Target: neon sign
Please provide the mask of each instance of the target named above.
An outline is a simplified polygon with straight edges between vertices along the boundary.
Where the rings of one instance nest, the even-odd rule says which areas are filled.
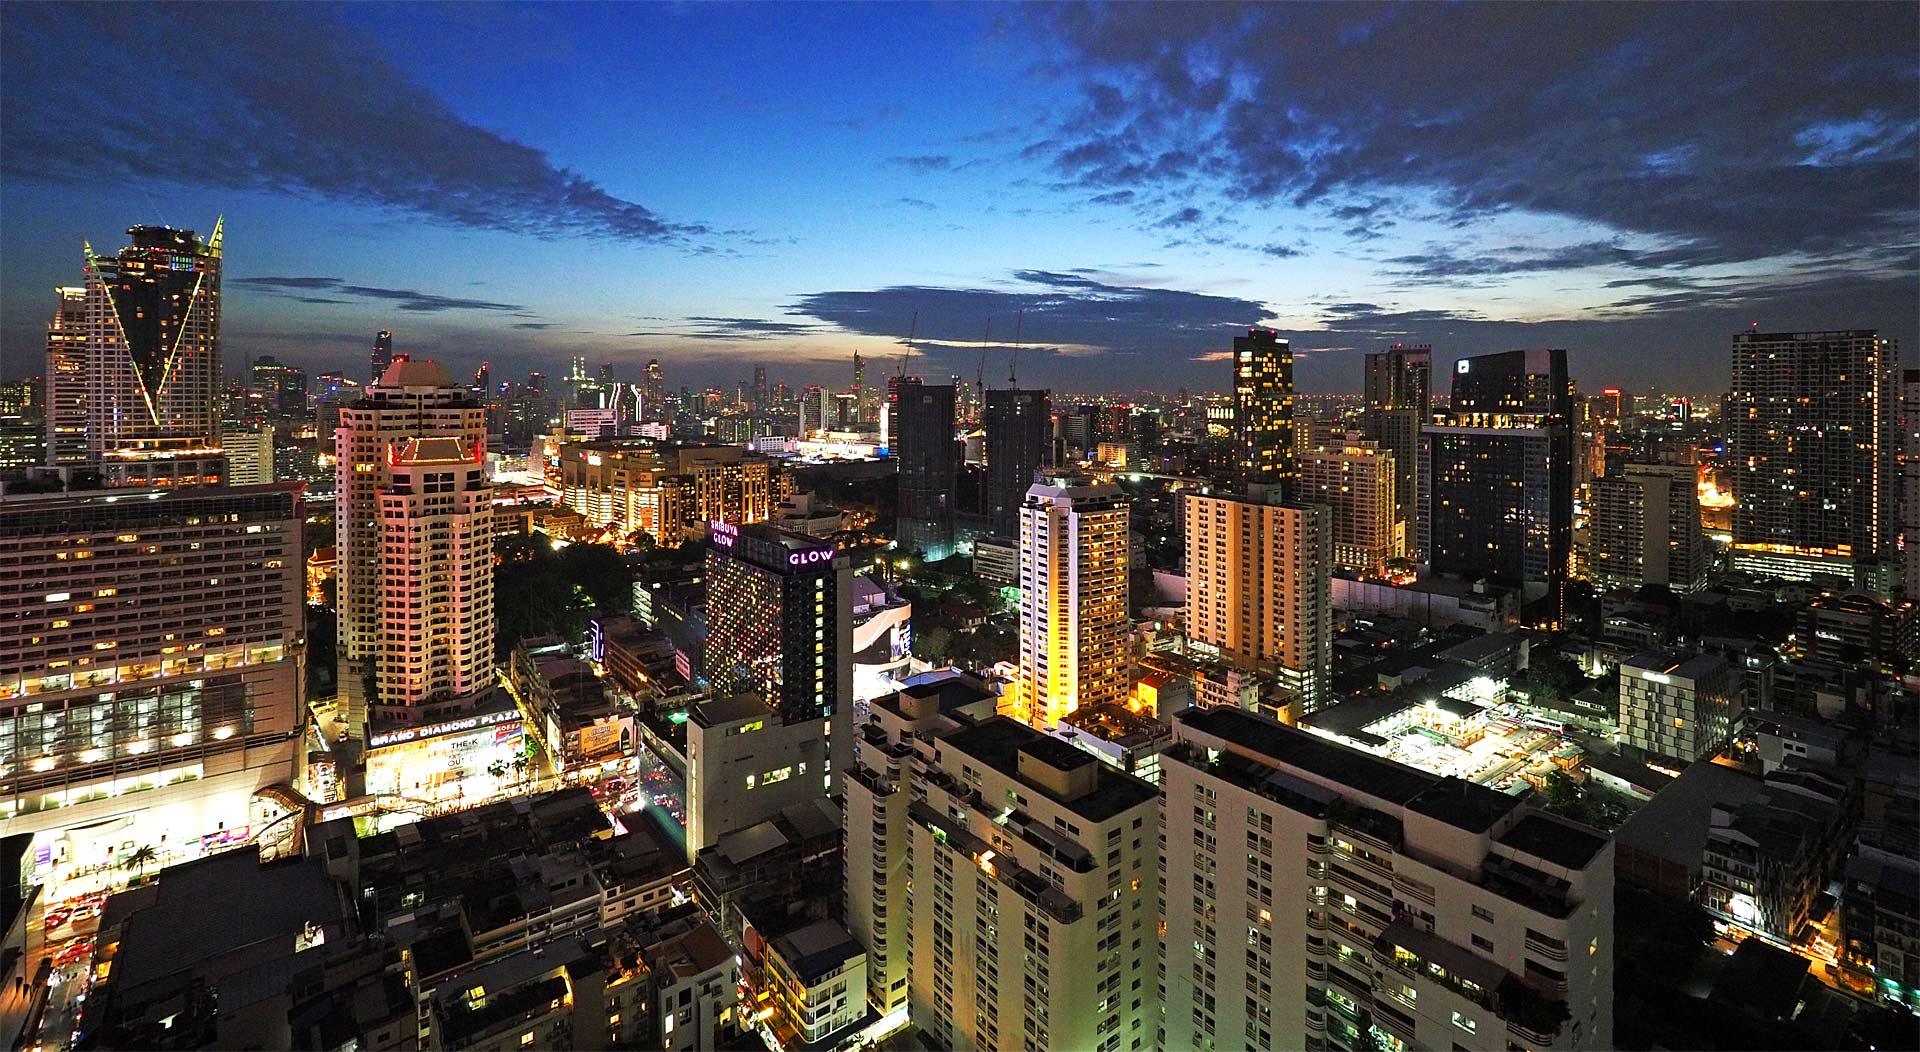
[[[732,548],[738,537],[738,527],[718,520],[714,520],[709,523],[711,539],[716,546],[726,548]]]
[[[834,549],[815,549],[789,553],[788,562],[790,566],[799,567],[830,561],[836,553]]]

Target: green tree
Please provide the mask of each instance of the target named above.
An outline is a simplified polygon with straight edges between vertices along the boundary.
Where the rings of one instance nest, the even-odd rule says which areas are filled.
[[[157,849],[151,845],[142,845],[129,854],[122,862],[123,869],[140,871],[137,879],[143,879],[147,867],[157,862],[159,857]]]

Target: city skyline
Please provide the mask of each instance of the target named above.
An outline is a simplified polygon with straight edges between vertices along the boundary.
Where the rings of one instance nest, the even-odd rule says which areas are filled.
[[[1303,393],[1358,391],[1364,354],[1396,341],[1433,343],[1438,360],[1531,347],[1568,347],[1572,375],[1591,384],[1721,390],[1729,334],[1871,325],[1913,350],[1916,338],[1914,147],[1920,119],[1884,101],[1913,95],[1897,7],[1780,9],[1767,20],[1742,19],[1730,8],[1604,9],[1190,8],[1173,18],[1136,9],[818,8],[804,26],[770,8],[494,8],[471,20],[434,8],[353,7],[258,15],[236,7],[112,18],[88,9],[22,8],[3,35],[9,73],[0,195],[14,235],[0,303],[0,374],[37,374],[55,287],[80,284],[81,240],[112,247],[130,225],[161,223],[203,231],[227,216],[226,359],[230,374],[255,356],[355,375],[374,331],[462,372],[487,359],[500,377],[559,371],[574,353],[637,377],[651,357],[679,384],[730,386],[760,364],[788,383],[840,382],[855,350],[890,372],[909,328],[919,336],[915,373],[973,377],[991,318],[988,381],[1003,382],[1018,315],[1026,386],[1221,389],[1233,330],[1260,324],[1291,340]],[[65,54],[147,69],[151,80],[78,84]],[[1513,39],[1570,42],[1517,61]],[[187,70],[166,63],[189,47],[212,58]],[[1699,98],[1658,87],[1683,70]],[[1503,68],[1501,76],[1451,77],[1467,65]],[[1789,86],[1813,77],[1824,89],[1810,99]],[[628,71],[620,87],[604,90],[602,69]]]

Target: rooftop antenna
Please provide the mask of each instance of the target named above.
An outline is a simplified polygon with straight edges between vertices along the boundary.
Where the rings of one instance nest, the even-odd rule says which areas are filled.
[[[1010,358],[1009,383],[1010,387],[1017,388],[1017,361],[1021,343],[1021,336],[1024,308],[1016,314],[1016,329],[1013,347]]]

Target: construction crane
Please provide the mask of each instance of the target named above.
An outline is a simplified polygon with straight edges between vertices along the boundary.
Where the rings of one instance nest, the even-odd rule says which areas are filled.
[[[898,375],[904,379],[908,362],[913,350],[913,343],[917,330],[918,311],[914,311],[910,324],[909,332],[906,338],[901,356]]]
[[[984,373],[991,337],[992,317],[987,319],[976,375],[976,386],[975,401],[977,409],[984,405]]]
[[[1021,342],[1021,332],[1024,313],[1023,309],[1016,314],[1016,329],[1013,346],[1010,358],[1009,381],[1009,387],[1017,387],[1017,363]]]

